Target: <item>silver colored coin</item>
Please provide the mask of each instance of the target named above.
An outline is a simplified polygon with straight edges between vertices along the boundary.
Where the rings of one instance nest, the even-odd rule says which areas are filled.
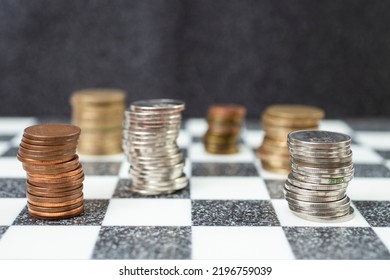
[[[350,207],[348,211],[345,215],[333,217],[335,216],[332,216],[328,217],[314,216],[310,214],[307,214],[292,210],[293,213],[297,216],[303,219],[314,222],[327,223],[333,223],[346,222],[351,220],[354,216],[354,211],[353,207]]]
[[[352,164],[352,151],[349,155],[342,157],[332,157],[334,158],[326,157],[313,157],[305,155],[299,155],[295,154],[295,153],[291,155],[292,159],[295,163],[299,163],[300,162],[303,164],[324,165],[326,164],[331,165],[344,164],[342,163],[351,162]]]
[[[332,202],[337,201],[341,199],[345,196],[345,192],[341,193],[342,194],[337,194],[333,196],[328,195],[326,196],[319,196],[311,194],[307,195],[300,194],[291,191],[286,188],[283,189],[285,197],[287,197],[298,200],[306,202]]]
[[[347,188],[348,184],[349,183],[345,181],[345,177],[337,178],[327,178],[323,179],[318,177],[310,177],[304,176],[294,172],[290,172],[288,176],[286,182],[287,183],[300,188],[317,191],[328,190],[332,190],[343,189]],[[310,181],[306,179],[309,177]],[[310,182],[314,180],[316,182]]]
[[[310,184],[313,184],[324,185],[324,188],[327,189],[329,184],[330,185],[343,183],[347,183],[350,182],[353,178],[353,173],[347,174],[343,174],[343,177],[331,178],[333,177],[326,177],[310,176],[301,174],[299,173],[293,172],[291,173],[294,179]]]
[[[293,145],[288,145],[288,150],[291,154],[301,156],[305,156],[317,158],[335,158],[348,156],[349,153],[351,153],[351,148],[348,146],[347,148],[337,149],[312,149],[304,147],[300,147],[300,146],[296,147]]]
[[[303,195],[324,196],[331,196],[338,195],[341,193],[345,193],[347,188],[347,184],[343,183],[342,184],[328,185],[312,184],[304,182],[299,182],[299,184],[296,184],[298,180],[294,180],[288,179],[285,183],[285,188],[286,188],[290,191]]]
[[[330,175],[338,177],[343,177],[342,174],[349,173],[353,172],[354,170],[353,164],[351,164],[345,167],[337,168],[329,168],[311,167],[301,166],[292,162],[291,165],[292,171],[307,175],[314,175],[312,174],[321,175]]]
[[[177,100],[169,99],[153,99],[149,100],[142,100],[134,102],[130,105],[130,110],[133,111],[138,112],[159,111],[181,111],[185,109],[185,103],[181,101]]]
[[[288,141],[294,144],[301,145],[309,147],[323,148],[336,147],[343,147],[351,144],[351,137],[348,135],[340,133],[327,131],[317,130],[302,130],[298,131],[294,131],[288,134]]]
[[[288,202],[288,203],[299,208],[309,209],[314,210],[323,209],[321,210],[328,209],[334,209],[350,203],[350,200],[348,196],[345,196],[339,200],[331,202],[310,202],[302,201],[289,197],[285,197]]]

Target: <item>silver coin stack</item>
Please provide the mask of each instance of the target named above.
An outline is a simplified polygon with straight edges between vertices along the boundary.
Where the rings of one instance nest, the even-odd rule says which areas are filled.
[[[350,148],[351,141],[351,137],[344,134],[333,132],[314,130],[303,130],[292,132],[288,135],[288,146],[290,157],[292,171],[289,175],[285,183],[284,192],[285,197],[292,212],[298,216],[307,220],[321,222],[339,222],[346,221],[352,218],[354,210],[350,205],[350,200],[346,193],[348,182],[352,180],[354,172],[352,157],[352,152]]]
[[[132,179],[132,191],[146,195],[154,195],[171,193],[188,186],[188,180],[183,170],[185,164],[182,152],[176,142],[180,130],[181,120],[181,113],[185,108],[185,103],[179,100],[163,99],[153,99],[133,102],[125,113],[124,132],[122,145],[130,164],[130,168],[129,173]]]

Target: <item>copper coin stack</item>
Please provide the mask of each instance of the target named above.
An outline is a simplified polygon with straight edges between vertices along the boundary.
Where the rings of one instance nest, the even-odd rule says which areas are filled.
[[[261,121],[263,129],[265,133],[262,143],[257,150],[257,155],[260,159],[264,169],[271,172],[283,174],[287,174],[291,171],[290,158],[287,143],[287,137],[290,132],[298,130],[317,130],[319,125],[320,120],[324,117],[324,111],[321,109],[316,107],[303,105],[292,105],[283,104],[279,105],[268,106],[262,115]]]
[[[43,124],[31,126],[25,129],[19,148],[17,158],[23,163],[23,167],[27,174],[26,190],[28,211],[31,216],[38,218],[51,220],[69,218],[80,214],[84,211],[83,187],[84,173],[78,157],[76,151],[77,144],[80,133],[80,128],[74,125],[62,124]]]
[[[78,153],[88,155],[105,155],[122,153],[122,146],[121,142],[122,136],[122,126],[124,118],[125,104],[125,91],[114,89],[85,89],[74,92],[71,97],[72,113],[72,124],[79,126],[82,130],[78,147]]]
[[[207,152],[215,154],[233,154],[239,152],[238,144],[240,139],[241,127],[245,117],[246,110],[243,106],[232,104],[222,104],[218,105],[214,105],[210,106],[207,115],[208,129],[204,137],[204,145]]]

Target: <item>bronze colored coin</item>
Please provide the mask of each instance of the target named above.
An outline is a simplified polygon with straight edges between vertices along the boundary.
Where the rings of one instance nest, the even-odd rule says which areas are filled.
[[[55,183],[51,182],[35,182],[28,180],[27,179],[27,183],[31,185],[33,187],[49,188],[53,190],[53,191],[58,189],[58,191],[73,187],[79,186],[83,183],[84,179],[84,175],[83,173],[80,177],[72,181],[66,182]]]
[[[56,123],[58,124],[52,124],[41,124],[28,127],[24,130],[24,137],[34,140],[48,141],[52,140],[53,141],[60,141],[66,139],[72,139],[79,136],[81,131],[79,127],[73,125]]]
[[[78,203],[78,202],[83,201],[83,193],[78,193],[75,195],[70,196],[66,197],[60,197],[56,198],[50,197],[50,198],[35,196],[27,192],[26,195],[28,199],[28,202],[34,205],[44,207],[59,207],[66,206]]]
[[[28,157],[21,156],[18,152],[17,156],[18,160],[24,163],[29,163],[37,165],[48,165],[57,164],[69,161],[70,160],[74,157],[74,154],[57,159],[44,160],[38,159],[32,159]]]
[[[28,177],[29,179],[34,178],[39,180],[41,179],[45,181],[56,179],[66,178],[76,176],[83,172],[83,170],[81,164],[79,164],[76,168],[76,169],[66,172],[53,174],[44,174],[46,175],[30,173],[29,172]]]
[[[77,168],[79,164],[79,159],[77,155],[75,155],[75,157],[69,161],[61,163],[48,165],[38,165],[27,162],[23,162],[23,167],[26,171],[31,173],[46,174],[51,174],[67,172],[73,170]]]
[[[304,105],[292,104],[280,104],[278,105],[272,105],[266,108],[266,114],[277,117],[284,118],[299,118],[303,119],[306,118],[317,119],[321,119],[323,118],[325,114],[323,110],[317,107]]]
[[[47,165],[39,164],[35,164],[31,162],[23,163],[32,167],[33,168],[41,170],[57,170],[59,171],[63,169],[63,168],[67,168],[71,166],[75,166],[75,168],[78,166],[79,162],[79,158],[77,154],[75,154],[72,158],[66,161],[63,161],[59,163],[51,164]]]
[[[223,125],[219,125],[209,124],[207,133],[214,135],[232,135],[232,134],[236,135],[240,133],[241,129],[241,127],[239,126]]]
[[[84,210],[84,203],[83,205],[75,209],[68,211],[53,213],[41,212],[28,209],[29,215],[35,218],[47,220],[55,220],[71,218],[80,215]]]
[[[46,198],[55,197],[60,197],[73,195],[77,193],[81,193],[83,189],[83,184],[75,187],[64,188],[60,189],[56,189],[48,187],[44,188],[45,187],[32,187],[31,185],[27,185],[26,190],[33,195],[37,196],[48,197]]]
[[[76,146],[71,147],[70,149],[47,151],[32,150],[24,148],[20,144],[19,149],[20,154],[35,156],[44,156],[48,157],[67,154],[74,152],[75,154]]]
[[[123,90],[111,88],[91,88],[87,89],[84,89],[76,91],[72,94],[71,99],[71,104],[90,103],[107,103],[124,102],[126,94]]]
[[[22,141],[25,143],[30,145],[39,146],[43,146],[47,147],[51,146],[68,145],[77,145],[77,143],[79,136],[70,138],[65,140],[66,139],[60,140],[38,140],[30,139],[26,137],[23,134]]]
[[[64,159],[68,160],[69,158],[73,157],[76,152],[77,151],[70,151],[66,153],[60,154],[52,154],[48,155],[42,154],[43,155],[30,154],[24,153],[19,149],[18,153],[22,158],[30,160],[47,161],[64,160]]]
[[[229,118],[223,117],[207,116],[207,123],[209,124],[222,125],[226,125],[241,126],[243,122],[243,119],[241,118]]]
[[[25,149],[32,151],[39,151],[52,152],[57,151],[70,150],[76,147],[77,146],[77,142],[69,142],[71,143],[66,142],[66,144],[62,145],[51,146],[33,145],[27,143],[23,141],[23,138],[20,144],[20,147],[22,147]]]
[[[82,201],[68,206],[58,207],[45,207],[37,206],[28,202],[27,201],[28,209],[35,211],[49,213],[54,213],[70,211],[75,209],[78,208],[84,204],[84,201]]]
[[[39,185],[44,184],[65,184],[69,182],[72,182],[84,176],[82,169],[80,169],[75,175],[71,175],[63,177],[59,177],[57,178],[54,176],[49,175],[31,176],[30,172],[27,175],[28,180],[33,184]],[[67,175],[69,173],[62,173]]]
[[[208,115],[211,116],[219,117],[223,116],[235,118],[234,117],[244,118],[246,111],[245,107],[235,104],[216,104],[211,106],[210,106],[208,110]]]

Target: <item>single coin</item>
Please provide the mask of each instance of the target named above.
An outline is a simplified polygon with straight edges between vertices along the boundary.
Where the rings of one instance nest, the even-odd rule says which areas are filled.
[[[288,136],[288,141],[291,143],[308,146],[309,147],[323,148],[336,147],[343,147],[351,144],[351,137],[345,134],[335,132],[316,130],[302,130],[298,131],[291,132]]]
[[[317,107],[305,105],[296,104],[275,104],[277,105],[272,105],[267,107],[266,112],[266,114],[277,117],[282,118],[298,118],[305,119],[303,118],[316,119],[321,119],[325,116],[324,110],[321,109]]]
[[[31,209],[28,209],[29,214],[33,217],[40,219],[49,220],[55,220],[71,218],[80,215],[84,210],[84,203],[83,205],[75,209],[67,211],[61,212],[50,213],[46,212],[35,211]]]
[[[170,99],[152,99],[148,100],[142,100],[133,102],[130,106],[131,111],[144,111],[148,112],[149,111],[181,111],[185,109],[185,104],[183,101]]]
[[[50,124],[41,124],[28,127],[24,131],[24,136],[30,139],[35,140],[57,140],[73,138],[77,137],[81,131],[79,127],[73,125],[67,124],[56,123]]]

